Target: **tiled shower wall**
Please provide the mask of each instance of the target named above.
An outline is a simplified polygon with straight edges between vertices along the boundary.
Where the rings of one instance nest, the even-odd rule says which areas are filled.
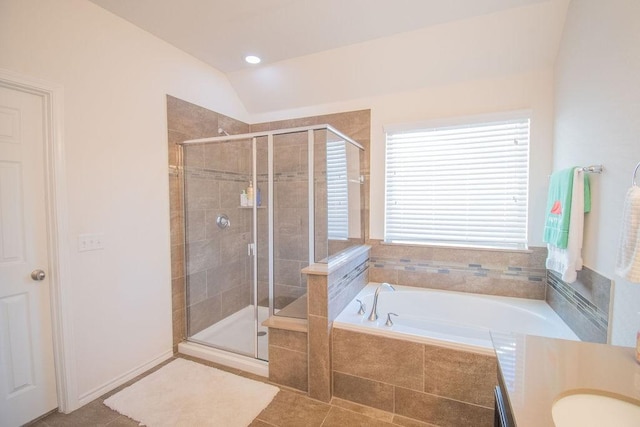
[[[187,259],[186,274],[189,333],[194,334],[249,305],[251,301],[250,259],[247,255],[247,246],[251,239],[251,210],[239,207],[239,194],[247,185],[250,175],[250,147],[248,141],[235,141],[231,143],[218,143],[187,146],[184,150],[184,162],[186,221],[185,247]],[[222,229],[216,225],[217,217],[224,214],[229,218],[231,226]]]
[[[231,133],[249,132],[249,125],[176,98],[167,95],[167,104],[171,230],[173,336],[174,352],[179,344],[186,336],[186,310],[190,307],[192,332],[197,332],[236,310],[249,304],[249,282],[247,278],[247,268],[239,256],[240,252],[246,257],[246,245],[241,249],[241,244],[247,237],[247,214],[238,210],[240,190],[245,185],[248,164],[243,160],[247,158],[246,145],[214,145],[191,147],[186,151],[185,160],[190,178],[186,198],[183,192],[183,183],[179,168],[181,164],[180,153],[177,143],[185,140],[218,135],[219,126]],[[220,213],[227,213],[232,220],[232,228],[220,231],[215,225],[215,218]],[[222,246],[226,252],[234,254],[222,261]],[[184,258],[188,250],[190,262],[185,271]],[[185,218],[183,202],[187,204],[187,218]],[[185,219],[188,225],[188,230],[185,235]],[[222,279],[213,281],[213,276]],[[184,287],[187,280],[190,286]]]
[[[274,233],[275,305],[279,308],[307,293],[307,278],[300,270],[308,265],[308,237],[309,221],[307,196],[308,192],[308,161],[307,132],[293,134],[274,136],[274,189],[275,193],[274,220]],[[360,155],[361,173],[365,176],[365,184],[361,192],[361,206],[368,206],[369,159],[368,154],[370,135],[370,110],[363,110],[311,117],[255,124],[250,127],[251,132],[255,132],[327,124],[331,125],[352,138],[366,148]],[[316,258],[323,258],[328,250],[326,242],[326,209],[317,208],[326,205],[326,190],[322,176],[326,166],[324,144],[326,137],[326,131],[314,131],[316,141],[314,159],[316,199],[316,211],[314,215],[316,234]],[[364,234],[368,229],[368,209],[363,209],[361,215]],[[259,254],[265,264],[267,251],[260,251],[262,237],[259,237]],[[259,225],[259,236],[265,235],[266,227]],[[259,280],[266,280],[266,276],[260,272]],[[266,153],[261,153],[258,158],[266,158]],[[264,173],[258,164],[258,173]],[[264,301],[264,295],[260,296],[259,301]],[[266,287],[258,286],[263,291]]]
[[[306,293],[306,281],[300,270],[308,265],[308,237],[309,231],[308,194],[308,163],[307,132],[274,136],[273,164],[274,186],[274,304],[276,308],[281,309]],[[268,221],[266,209],[259,213],[258,246],[259,265],[267,266],[268,258]],[[267,154],[266,145],[259,145],[258,150],[258,172],[266,188],[267,174]],[[268,305],[268,268],[260,269],[259,277],[261,294],[259,300],[261,305]],[[264,206],[267,200],[267,192],[262,190]]]
[[[368,237],[369,199],[369,157],[370,135],[370,118],[371,114],[370,110],[354,111],[300,118],[270,122],[260,123],[251,125],[251,132],[255,132],[299,127],[324,124],[329,124],[356,141],[364,147],[364,151],[360,151],[360,172],[365,177],[361,193],[361,205],[363,208],[361,214],[361,222],[365,239]],[[316,162],[321,161],[321,156],[316,155]],[[316,135],[321,134],[316,131]]]

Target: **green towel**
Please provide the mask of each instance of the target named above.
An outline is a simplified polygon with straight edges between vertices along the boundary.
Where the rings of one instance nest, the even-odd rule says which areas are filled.
[[[571,205],[574,171],[575,167],[573,167],[556,172],[551,175],[548,196],[543,241],[561,249],[566,249],[568,244],[569,229],[571,212]],[[590,183],[586,172],[584,175],[584,212],[590,212],[591,206]]]
[[[573,185],[574,168],[568,168],[551,174],[548,196],[543,241],[559,248],[563,249],[567,248],[571,208],[572,189]]]
[[[585,213],[589,213],[591,209],[591,203],[590,186],[590,182],[588,178],[588,174],[586,172],[584,175],[584,211]]]

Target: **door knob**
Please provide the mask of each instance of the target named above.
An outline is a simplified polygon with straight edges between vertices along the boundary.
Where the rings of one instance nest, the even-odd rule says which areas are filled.
[[[43,270],[37,269],[38,270],[34,270],[31,274],[31,278],[35,281],[43,281],[46,276],[45,272]]]

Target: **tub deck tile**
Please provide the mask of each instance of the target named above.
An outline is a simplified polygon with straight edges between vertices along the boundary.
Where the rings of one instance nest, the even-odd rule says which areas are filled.
[[[402,340],[359,333],[336,328],[333,331],[333,370],[368,379],[421,391],[423,390],[423,362],[424,352],[423,345]]]
[[[494,416],[493,409],[465,403],[450,399],[439,397],[431,394],[418,392],[400,387],[396,387],[395,394],[395,412],[400,415],[430,423],[443,427],[489,427],[493,426]]]
[[[425,363],[424,367],[425,379],[424,392],[488,407],[492,407],[494,403],[494,396],[493,391],[497,383],[497,361],[494,356],[484,355],[429,345],[425,345]]]
[[[333,396],[363,405],[389,412],[393,412],[394,386],[388,384],[375,381],[334,371],[333,376]]]

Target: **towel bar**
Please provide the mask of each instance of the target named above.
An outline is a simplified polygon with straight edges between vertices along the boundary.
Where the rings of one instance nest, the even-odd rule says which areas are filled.
[[[582,167],[577,167],[575,168],[579,170],[588,173],[593,173],[600,174],[604,172],[604,167],[601,163],[600,165],[593,165]],[[552,175],[548,175],[548,179],[550,179]],[[638,166],[640,166],[640,162],[639,164],[636,168],[636,170],[638,170]],[[635,171],[634,173],[634,183],[635,181]]]
[[[581,170],[588,173],[597,173],[599,174],[603,172],[605,170],[604,169],[603,165],[590,165],[592,166],[588,166],[580,168],[580,170]]]

